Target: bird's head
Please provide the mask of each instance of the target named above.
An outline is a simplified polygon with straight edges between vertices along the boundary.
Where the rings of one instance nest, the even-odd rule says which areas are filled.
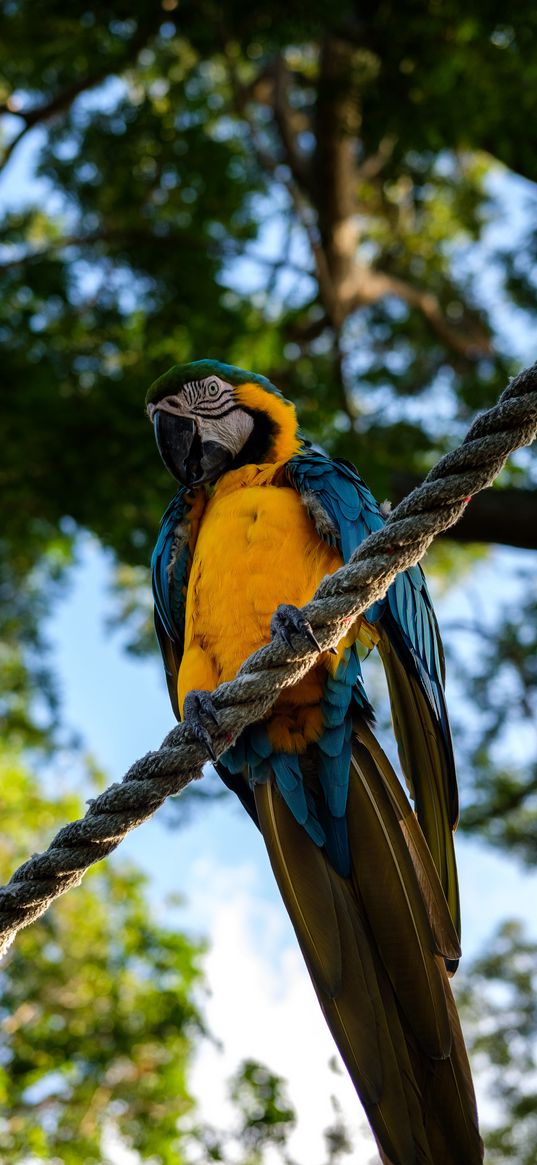
[[[295,409],[265,377],[216,361],[202,360],[187,364],[175,365],[152,384],[146,396],[147,413],[153,424],[158,450],[169,472],[183,485],[195,486],[216,481],[223,473],[247,464],[286,461],[299,447]]]

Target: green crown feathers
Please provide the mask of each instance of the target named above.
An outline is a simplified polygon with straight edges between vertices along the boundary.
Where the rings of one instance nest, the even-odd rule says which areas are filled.
[[[216,360],[205,359],[183,364],[174,365],[151,384],[146,395],[145,405],[155,404],[166,396],[171,395],[179,391],[185,383],[195,380],[203,380],[211,375],[216,375],[230,383],[237,386],[246,383],[254,383],[259,385],[267,391],[285,399],[278,389],[267,378],[260,375]]]

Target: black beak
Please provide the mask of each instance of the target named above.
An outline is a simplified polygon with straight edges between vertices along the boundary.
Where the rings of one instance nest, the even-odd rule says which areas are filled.
[[[193,420],[178,416],[157,407],[153,419],[155,436],[158,449],[165,466],[175,479],[183,485],[194,486],[207,481],[215,481],[229,466],[232,459],[231,453],[223,446],[213,441],[203,442]]]
[[[196,457],[196,442],[201,447],[194,421],[176,416],[157,408],[153,420],[156,443],[163,462],[170,473],[182,484],[186,485],[191,484],[198,475],[200,458]]]

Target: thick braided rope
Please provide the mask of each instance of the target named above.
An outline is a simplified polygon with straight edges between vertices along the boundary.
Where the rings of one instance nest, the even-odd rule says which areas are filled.
[[[394,509],[383,528],[367,538],[353,555],[349,563],[322,581],[313,599],[302,609],[324,650],[338,642],[356,616],[384,595],[398,572],[418,563],[435,536],[457,522],[471,496],[492,483],[511,452],[532,442],[537,434],[537,363],[517,376],[502,394],[496,406],[476,418],[461,446],[442,458],[423,483]],[[37,919],[54,899],[80,882],[86,869],[115,849],[126,833],[150,817],[169,795],[178,793],[193,779],[199,777],[206,755],[186,725],[180,724],[169,733],[159,750],[147,754],[132,765],[120,783],[114,784],[90,803],[85,817],[60,829],[45,853],[34,855],[15,871],[9,883],[0,890],[0,955],[4,953],[19,929]],[[277,640],[255,652],[243,664],[234,680],[220,685],[213,695],[220,725],[212,741],[219,756],[248,724],[266,716],[282,689],[298,681],[314,664],[318,656],[307,643],[293,651]]]

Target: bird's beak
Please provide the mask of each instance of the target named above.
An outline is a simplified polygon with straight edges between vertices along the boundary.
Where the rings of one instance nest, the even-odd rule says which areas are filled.
[[[213,440],[204,441],[202,432],[194,419],[182,417],[158,406],[152,406],[150,417],[153,423],[157,446],[164,464],[173,477],[183,485],[194,486],[217,479],[229,466],[233,456],[226,447]]]

